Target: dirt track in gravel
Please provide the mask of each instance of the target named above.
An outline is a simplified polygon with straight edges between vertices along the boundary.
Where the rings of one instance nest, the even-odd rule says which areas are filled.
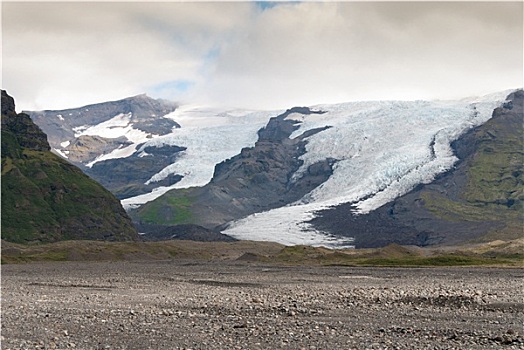
[[[244,262],[202,262],[189,260],[162,262],[75,262],[2,265],[2,349],[293,349],[524,349],[523,329],[524,313],[523,281],[524,269],[469,268],[366,268],[344,267],[283,267]]]

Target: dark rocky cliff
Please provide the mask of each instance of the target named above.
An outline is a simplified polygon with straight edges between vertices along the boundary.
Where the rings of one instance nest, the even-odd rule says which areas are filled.
[[[2,173],[1,194],[2,210],[1,233],[4,240],[23,243],[34,242],[49,242],[70,239],[138,240],[138,235],[130,220],[117,199],[100,185],[84,174],[77,168],[61,158],[51,153],[46,135],[33,123],[28,115],[24,113],[16,114],[14,99],[2,90]]]
[[[50,147],[46,136],[39,127],[35,125],[27,114],[23,113],[17,114],[15,111],[15,104],[14,99],[2,90],[1,101],[1,121],[2,131],[11,132],[17,135],[17,140],[20,147],[41,151],[49,151]],[[5,151],[7,152],[10,148],[6,147]]]

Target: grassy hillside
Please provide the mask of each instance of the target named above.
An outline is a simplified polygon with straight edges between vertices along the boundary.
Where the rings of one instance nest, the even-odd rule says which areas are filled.
[[[187,224],[194,224],[193,215],[190,209],[193,202],[193,198],[186,195],[192,189],[181,189],[176,191],[171,191],[155,200],[144,205],[137,209],[133,215],[140,218],[139,222],[147,224],[174,225]]]
[[[486,240],[522,237],[524,218],[524,161],[523,114],[524,92],[518,91],[513,96],[513,102],[505,108],[495,109],[493,118],[464,137],[463,142],[473,148],[461,167],[467,167],[465,174],[465,183],[458,198],[447,197],[435,191],[424,191],[421,195],[427,208],[438,217],[442,219],[456,222],[461,221],[494,222],[499,224],[487,233]],[[468,153],[468,150],[458,150]]]
[[[4,240],[21,243],[38,242],[48,242],[71,239],[137,240],[138,235],[131,222],[117,199],[100,185],[85,175],[77,168],[61,158],[51,153],[45,136],[27,115],[14,113],[14,102],[2,90],[2,143],[1,200],[2,210],[1,233]]]

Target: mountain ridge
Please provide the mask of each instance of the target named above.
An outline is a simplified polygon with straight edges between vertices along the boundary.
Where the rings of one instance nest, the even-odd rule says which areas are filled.
[[[368,101],[308,107],[295,107],[283,112],[247,112],[181,108],[162,119],[169,119],[182,126],[165,135],[153,136],[142,143],[133,142],[123,143],[113,159],[101,154],[83,170],[112,190],[129,208],[140,207],[130,212],[137,222],[146,227],[157,224],[205,226],[197,230],[218,230],[240,239],[272,239],[289,244],[326,244],[335,246],[352,240],[356,229],[375,232],[356,245],[388,244],[397,230],[399,242],[422,245],[446,243],[446,239],[430,234],[429,213],[422,214],[417,225],[407,219],[402,225],[372,225],[370,221],[387,222],[392,212],[408,210],[398,203],[382,216],[375,216],[380,207],[394,202],[398,197],[439,180],[449,170],[460,165],[461,154],[455,140],[467,131],[486,123],[497,106],[502,105],[508,93],[501,92],[487,96],[451,101]],[[93,139],[112,130],[130,126],[130,115],[120,114],[116,116],[108,115],[102,124],[88,127],[100,134],[88,136]],[[339,228],[326,226],[318,214],[328,216],[332,207],[345,208],[331,218],[340,221]],[[460,225],[451,225],[444,219],[438,224],[450,230],[465,229]],[[416,203],[445,203],[429,197],[420,199]],[[483,222],[478,227],[490,227],[494,230],[501,225]],[[475,231],[474,221],[470,220],[466,230]],[[359,217],[357,225],[346,217]],[[113,137],[111,142],[127,142]],[[355,226],[351,230],[343,221]]]
[[[82,239],[93,239],[117,241],[138,240],[138,235],[131,221],[116,198],[109,192],[74,166],[51,152],[45,133],[24,113],[16,114],[14,99],[2,89],[2,197],[2,219],[1,224],[2,239],[19,243],[53,242],[61,240]]]
[[[82,107],[59,110],[29,111],[32,120],[42,128],[49,136],[49,141],[53,151],[82,169],[86,173],[109,189],[120,198],[124,198],[128,195],[135,195],[150,191],[152,186],[142,186],[149,177],[136,179],[129,175],[134,173],[138,167],[144,167],[143,160],[133,157],[119,163],[117,168],[125,179],[117,179],[106,171],[107,166],[115,170],[115,165],[111,160],[114,153],[132,154],[136,148],[155,135],[164,135],[181,126],[176,121],[163,117],[173,112],[178,108],[178,104],[165,100],[151,98],[145,94],[141,94],[119,100],[87,105]],[[174,158],[157,156],[154,164],[148,164],[156,173],[172,162]]]

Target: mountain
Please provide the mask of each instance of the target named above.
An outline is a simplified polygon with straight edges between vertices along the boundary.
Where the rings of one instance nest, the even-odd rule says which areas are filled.
[[[73,109],[46,111],[30,111],[26,112],[48,135],[53,152],[57,153],[79,167],[87,174],[108,189],[120,199],[124,199],[123,204],[129,207],[140,205],[159,196],[170,188],[182,188],[205,185],[212,177],[215,165],[239,153],[242,148],[252,146],[257,139],[257,131],[265,125],[274,112],[270,111],[256,112],[241,110],[230,110],[191,106],[179,106],[173,102],[152,99],[145,94],[121,100],[96,104]]]
[[[440,225],[440,238],[430,238],[415,216],[405,226],[392,225],[377,215],[383,206],[421,186],[437,180],[448,171],[452,171],[458,160],[450,144],[462,135],[490,120],[494,109],[503,104],[509,92],[502,92],[493,95],[456,101],[375,101],[293,108],[270,119],[266,126],[258,131],[254,146],[245,148],[237,155],[217,165],[209,182],[203,186],[173,190],[129,213],[135,220],[143,223],[180,224],[195,224],[221,231],[238,239],[271,240],[286,244],[340,245],[375,246],[396,242],[418,245],[459,242],[478,237],[487,223],[461,222],[456,225],[446,219]],[[456,228],[468,225],[468,234],[457,233]],[[518,145],[509,146],[518,150]]]
[[[89,175],[109,189],[121,199],[150,191],[154,188],[143,184],[150,177],[175,161],[177,152],[181,152],[184,148],[171,148],[158,151],[149,148],[145,151],[155,155],[155,159],[135,155],[131,156],[140,145],[152,138],[171,133],[173,129],[181,126],[167,116],[178,108],[176,104],[165,100],[155,100],[143,94],[125,99],[63,110],[29,111],[24,113],[29,114],[34,122],[48,135],[52,150],[81,168]],[[167,178],[163,183],[169,185],[178,181],[179,177]],[[115,157],[121,159],[116,163],[112,161]]]
[[[45,133],[24,113],[16,114],[14,99],[2,89],[1,130],[1,159],[2,163],[1,180],[1,196],[2,212],[1,229],[2,239],[18,243],[41,242],[76,239],[96,239],[116,241],[138,240],[138,235],[131,221],[116,198],[110,193],[76,167],[51,152]]]
[[[450,101],[366,101],[292,108],[278,111],[251,111],[190,106],[178,106],[167,114],[149,112],[150,123],[176,122],[170,130],[154,133],[139,130],[132,112],[117,110],[90,118],[88,113],[98,109],[97,105],[82,107],[85,119],[75,124],[77,136],[71,141],[60,138],[61,153],[71,157],[71,144],[88,135],[95,146],[89,159],[82,162],[82,170],[100,182],[118,196],[141,231],[161,237],[179,233],[180,225],[203,234],[222,232],[238,239],[267,240],[290,244],[367,247],[392,243],[425,245],[445,244],[481,238],[487,234],[510,235],[515,234],[513,216],[520,200],[512,197],[495,199],[500,202],[517,204],[508,211],[510,224],[506,225],[499,215],[507,215],[505,209],[480,200],[498,182],[480,183],[468,182],[467,189],[446,192],[451,183],[466,183],[466,178],[487,179],[489,169],[506,165],[494,162],[478,172],[472,157],[477,157],[480,141],[468,139],[477,128],[496,128],[491,122],[494,111],[508,111],[506,107],[518,105],[518,93],[508,90],[489,95]],[[450,218],[457,205],[466,206],[468,213],[480,206],[494,207],[491,220],[474,220],[468,216]],[[517,168],[504,175],[517,174],[511,181],[500,181],[507,187],[509,183],[520,186],[521,162],[512,161]],[[495,144],[495,154],[502,146],[519,155],[519,143]],[[58,122],[71,112],[54,111],[47,116]],[[445,184],[437,185],[453,173],[462,174]],[[522,132],[521,126],[514,124],[506,131]],[[474,192],[477,187],[477,200],[462,198]],[[506,190],[514,194],[519,191],[510,185]],[[136,98],[125,99],[133,104]],[[143,95],[139,99],[153,100]],[[443,210],[449,203],[447,215]],[[119,149],[110,148],[119,143]]]
[[[167,225],[186,224],[196,224],[210,229],[228,222],[254,213],[279,207],[298,200],[328,179],[332,173],[331,167],[333,162],[329,159],[324,159],[309,166],[305,175],[293,182],[289,181],[292,176],[304,163],[299,158],[306,153],[306,143],[305,138],[325,129],[323,128],[310,130],[305,134],[293,139],[288,138],[298,128],[296,121],[286,118],[294,113],[311,114],[322,114],[322,111],[313,111],[306,107],[293,108],[275,117],[271,118],[266,126],[258,131],[258,140],[252,148],[245,148],[237,155],[217,165],[211,180],[207,185],[200,187],[192,187],[177,191],[170,191],[158,199],[144,205],[131,214],[141,223],[155,223]]]

